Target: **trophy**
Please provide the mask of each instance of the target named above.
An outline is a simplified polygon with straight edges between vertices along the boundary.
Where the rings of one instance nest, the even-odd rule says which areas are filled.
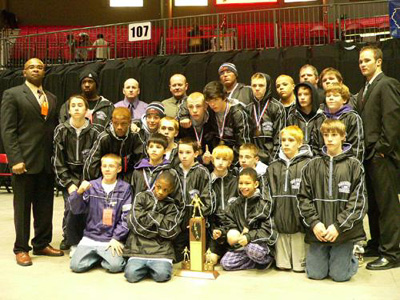
[[[191,203],[193,206],[193,212],[192,217],[189,222],[189,230],[190,250],[186,247],[182,253],[184,256],[181,269],[177,271],[176,275],[178,276],[208,279],[216,279],[219,275],[218,271],[214,271],[214,266],[211,260],[211,250],[209,249],[205,252],[206,240],[206,226],[204,218],[201,211],[201,206],[204,206],[199,196],[195,194]]]

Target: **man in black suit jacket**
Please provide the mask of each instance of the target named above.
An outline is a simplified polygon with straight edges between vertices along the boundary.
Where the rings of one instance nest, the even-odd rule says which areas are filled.
[[[31,249],[29,245],[31,205],[33,211],[35,236],[32,240],[33,255],[62,256],[63,252],[53,248],[49,244],[52,238],[53,192],[54,177],[52,173],[51,160],[53,145],[53,132],[57,122],[56,97],[48,91],[43,90],[42,84],[45,73],[45,66],[41,60],[34,58],[25,63],[23,73],[26,80],[22,85],[6,90],[3,95],[1,110],[1,129],[3,141],[10,165],[14,174],[12,180],[14,195],[14,219],[16,234],[16,240],[13,248],[18,265],[27,266],[33,264],[29,255]]]
[[[386,76],[382,71],[382,51],[374,46],[365,46],[360,52],[359,65],[361,72],[366,79],[366,86],[358,93],[357,109],[363,121],[366,153],[365,157],[366,183],[369,209],[368,214],[371,239],[368,243],[365,253],[366,256],[378,256],[377,260],[367,263],[367,269],[374,270],[383,270],[400,266],[400,182],[399,178],[400,166],[400,84],[396,79]]]

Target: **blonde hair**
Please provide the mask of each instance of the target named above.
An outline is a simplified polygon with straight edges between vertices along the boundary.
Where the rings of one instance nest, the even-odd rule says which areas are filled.
[[[205,103],[205,98],[203,94],[199,92],[195,92],[191,93],[188,97],[186,101],[187,104],[189,100],[202,100],[203,104]]]
[[[288,126],[282,129],[280,133],[280,138],[282,138],[282,135],[285,133],[289,134],[291,136],[295,139],[297,143],[302,144],[303,144],[304,136],[304,134],[302,130],[296,125],[291,125],[293,126]]]
[[[334,83],[335,84],[328,85],[325,91],[325,95],[326,95],[331,92],[336,92],[340,94],[341,96],[345,101],[347,103],[350,98],[350,93],[349,89],[346,85],[342,84]]]
[[[322,124],[320,128],[320,131],[322,134],[327,133],[337,133],[342,137],[344,137],[346,134],[346,128],[344,123],[340,120],[330,119],[326,119]]]
[[[174,118],[167,116],[165,117],[163,117],[160,121],[160,126],[161,128],[161,123],[163,120],[172,122],[175,130],[177,133],[179,130],[179,122]]]
[[[245,143],[240,146],[239,151],[240,153],[240,150],[249,150],[253,152],[254,156],[258,156],[259,150],[259,149],[255,144],[249,143]]]
[[[212,155],[213,159],[216,159],[217,157],[221,157],[226,159],[232,162],[234,157],[234,155],[233,150],[229,147],[225,145],[219,145],[213,149]]]
[[[120,156],[112,153],[108,153],[110,154],[104,154],[106,155],[102,156],[101,161],[102,163],[104,159],[112,159],[119,165],[117,166],[121,166],[122,164],[122,160]]]

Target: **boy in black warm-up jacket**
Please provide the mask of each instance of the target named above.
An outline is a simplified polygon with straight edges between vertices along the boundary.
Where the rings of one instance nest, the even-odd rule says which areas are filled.
[[[312,159],[303,170],[300,186],[300,190],[297,196],[300,214],[306,229],[305,241],[311,245],[306,260],[306,270],[308,278],[317,279],[323,279],[329,275],[334,281],[347,281],[357,272],[358,262],[353,253],[354,243],[365,238],[363,226],[363,221],[367,208],[367,201],[364,177],[364,170],[361,162],[350,154],[350,144],[343,144],[346,130],[344,124],[338,120],[325,120],[320,128],[326,145],[323,149],[323,156]]]
[[[86,215],[74,215],[70,213],[70,208],[68,202],[68,196],[73,192],[77,190],[83,179],[83,171],[84,163],[88,156],[89,152],[100,133],[97,127],[93,126],[85,117],[89,106],[87,99],[79,95],[75,95],[70,97],[67,108],[71,117],[56,127],[54,135],[54,154],[52,160],[57,184],[62,187],[65,205],[62,226],[64,238],[60,245],[60,250],[67,250],[72,246],[77,245],[82,238],[85,225]]]
[[[305,268],[306,248],[304,241],[304,229],[298,212],[296,195],[299,189],[301,177],[301,172],[304,166],[309,162],[312,155],[311,148],[307,145],[303,145],[303,133],[298,126],[288,126],[280,132],[281,146],[278,159],[272,162],[267,170],[266,179],[269,185],[274,205],[273,214],[276,227],[279,234],[276,245],[276,264],[277,268],[286,270],[291,269],[297,272],[304,272]]]
[[[222,226],[218,230],[219,238],[223,239],[226,238],[231,249],[222,257],[221,262],[222,267],[226,270],[236,270],[257,268],[260,269],[266,269],[270,267],[273,261],[270,247],[275,244],[277,237],[277,233],[273,225],[272,216],[272,206],[271,201],[267,201],[263,199],[258,189],[259,184],[256,171],[251,168],[244,168],[239,175],[239,186],[240,196],[231,202],[227,209],[225,218]]]
[[[125,244],[124,252],[124,256],[129,257],[125,270],[125,276],[129,282],[137,282],[148,276],[159,282],[168,281],[172,275],[172,263],[175,258],[174,249],[172,244],[172,240],[180,231],[180,216],[182,212],[179,207],[180,205],[176,200],[168,196],[174,189],[175,179],[170,173],[164,172],[158,177],[152,190],[148,190],[140,193],[134,198],[132,205],[132,210],[127,218],[128,227],[130,231],[129,235]]]

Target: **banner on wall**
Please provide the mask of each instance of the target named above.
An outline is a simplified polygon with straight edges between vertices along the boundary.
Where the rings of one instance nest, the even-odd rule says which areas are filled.
[[[390,29],[391,35],[395,38],[400,38],[400,0],[390,0],[389,3],[389,9]]]

